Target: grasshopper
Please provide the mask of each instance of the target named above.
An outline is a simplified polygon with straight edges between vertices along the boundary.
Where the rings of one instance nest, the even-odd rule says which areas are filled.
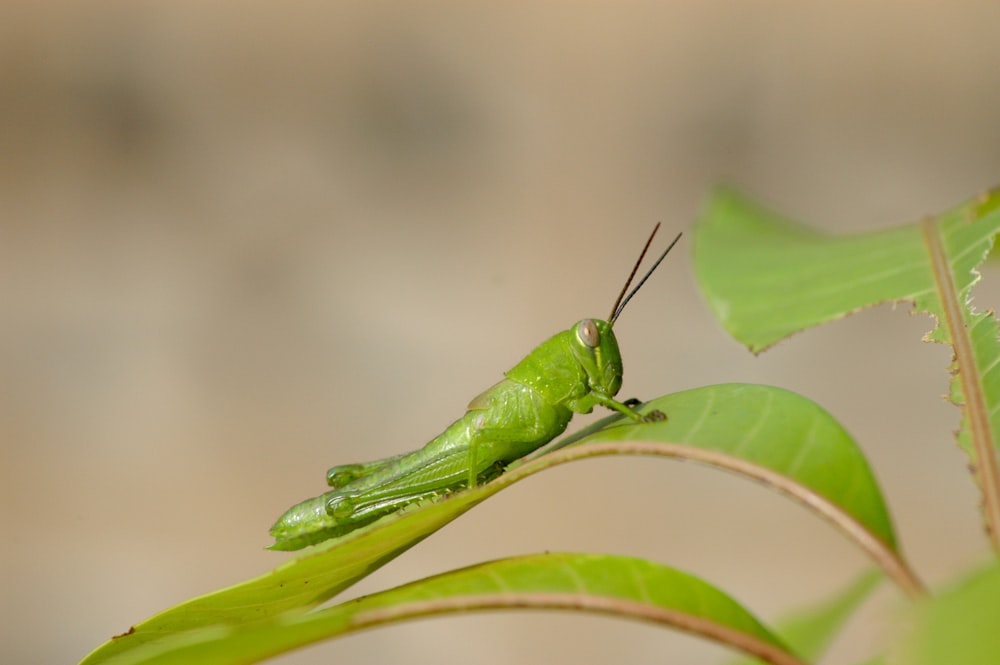
[[[471,400],[464,415],[424,446],[415,451],[370,462],[335,466],[326,473],[329,492],[298,504],[286,511],[269,530],[276,542],[269,549],[293,550],[340,536],[413,503],[486,482],[498,476],[508,464],[540,448],[562,433],[575,413],[590,413],[596,405],[607,407],[639,423],[663,420],[667,417],[656,410],[644,416],[632,408],[638,401],[620,402],[614,399],[621,386],[623,370],[618,344],[612,328],[627,303],[651,275],[680,238],[679,233],[631,292],[627,291],[660,225],[656,225],[606,320],[585,318],[540,344],[504,375],[503,379]]]

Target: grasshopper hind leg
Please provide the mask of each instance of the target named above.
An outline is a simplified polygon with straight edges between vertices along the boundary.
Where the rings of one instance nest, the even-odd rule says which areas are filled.
[[[395,496],[387,496],[373,500],[366,500],[363,494],[345,490],[329,492],[324,496],[324,505],[326,514],[339,525],[343,527],[353,524],[360,526],[384,515],[421,501],[446,497],[454,492],[469,487],[468,480],[459,480],[453,484]],[[501,461],[495,461],[476,474],[476,483],[471,487],[489,482],[502,474],[507,465]]]
[[[399,510],[418,502],[444,498],[466,486],[461,482],[453,486],[427,490],[371,502],[358,501],[358,497],[345,492],[329,492],[324,505],[326,514],[346,532],[369,523],[381,517]],[[479,475],[479,482],[484,483],[498,476],[503,470],[503,465],[495,464]]]

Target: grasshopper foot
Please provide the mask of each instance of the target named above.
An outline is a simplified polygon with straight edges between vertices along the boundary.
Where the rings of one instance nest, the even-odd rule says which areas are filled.
[[[633,418],[641,418],[641,421],[647,423],[658,422],[662,422],[668,419],[666,415],[661,410],[654,410],[646,414],[640,416],[639,414],[633,414]],[[643,404],[642,400],[635,398],[629,398],[622,403],[630,409],[635,409]]]
[[[662,411],[658,410],[653,410],[647,414],[643,415],[643,421],[647,423],[659,422],[663,422],[669,419]]]

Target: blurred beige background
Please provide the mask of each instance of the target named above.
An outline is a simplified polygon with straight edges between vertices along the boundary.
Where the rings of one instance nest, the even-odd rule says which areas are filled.
[[[1000,181],[1000,6],[995,2],[671,3],[408,3],[7,3],[0,26],[0,513],[3,525],[0,663],[74,663],[112,634],[183,599],[262,573],[288,556],[265,551],[269,523],[291,504],[322,491],[327,466],[415,449],[461,413],[466,403],[539,342],[584,316],[604,316],[651,225],[662,219],[667,235],[690,226],[711,183],[727,179],[788,213],[836,232],[879,228],[942,210]],[[886,307],[804,334],[755,359],[715,326],[691,277],[688,239],[633,302],[617,328],[627,369],[623,394],[647,397],[715,382],[754,381],[796,389],[830,409],[860,439],[883,484],[907,552],[930,584],[940,584],[987,554],[964,461],[951,440],[958,412],[944,403],[948,350],[919,342],[930,321]],[[767,619],[838,587],[868,565],[860,553],[824,523],[763,489],[713,471],[657,459],[604,459],[563,467],[524,482],[459,520],[350,591],[354,595],[490,558],[548,550],[612,552],[646,557],[687,569],[723,586]],[[620,621],[539,612],[430,620],[354,636],[277,659],[284,664],[331,663],[495,663],[720,662],[725,652],[689,637]],[[836,663],[863,657],[898,616],[901,598],[889,589],[837,646]],[[1000,301],[990,272],[976,300],[985,308]]]

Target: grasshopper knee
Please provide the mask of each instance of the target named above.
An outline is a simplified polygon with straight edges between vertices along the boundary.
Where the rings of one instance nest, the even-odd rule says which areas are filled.
[[[365,474],[365,465],[359,464],[348,464],[333,467],[328,470],[327,475],[327,482],[329,486],[336,488],[341,487]]]
[[[336,494],[327,500],[325,507],[327,514],[338,520],[350,517],[355,511],[355,503],[348,496],[341,494]]]

